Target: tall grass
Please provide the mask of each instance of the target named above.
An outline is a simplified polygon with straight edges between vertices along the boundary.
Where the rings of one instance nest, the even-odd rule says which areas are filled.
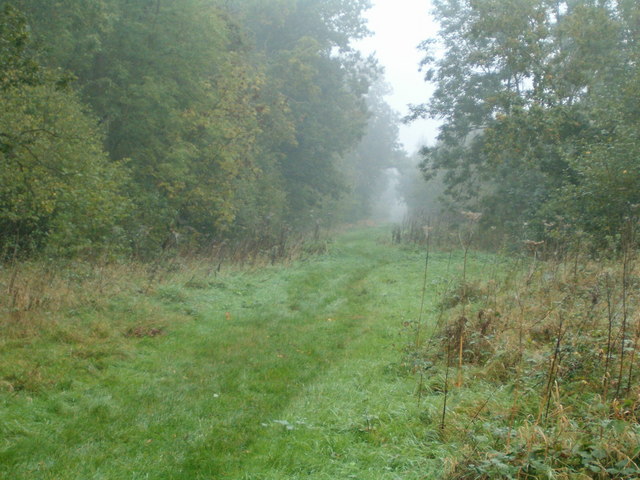
[[[469,245],[462,242],[463,260],[457,287],[442,292],[440,311],[433,317],[433,340],[410,354],[428,368],[421,376],[440,372],[444,384],[432,393],[431,401],[435,401],[440,389],[444,395],[440,428],[446,430],[448,440],[462,445],[461,454],[449,458],[449,478],[635,478],[640,476],[640,376],[637,370],[638,318],[640,276],[635,256],[638,246],[631,231],[624,233],[620,257],[595,259],[578,250],[567,249],[564,256],[541,256],[544,243],[528,242],[520,255],[512,260],[511,272],[497,279],[495,275],[482,275],[469,283],[466,270],[469,257]],[[456,359],[459,372],[456,382],[450,382],[452,357]],[[489,271],[480,261],[473,269]],[[429,395],[422,397],[429,404]]]

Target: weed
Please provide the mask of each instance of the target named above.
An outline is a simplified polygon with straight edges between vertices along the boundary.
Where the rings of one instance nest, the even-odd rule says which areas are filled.
[[[631,248],[623,250],[620,262],[589,261],[583,256],[571,255],[566,269],[562,261],[540,260],[534,251],[532,264],[520,269],[519,278],[509,274],[501,285],[494,279],[460,281],[442,296],[432,341],[417,352],[407,352],[430,364],[430,372],[441,372],[444,377],[444,403],[441,414],[441,429],[446,428],[448,441],[463,445],[458,454],[447,460],[450,478],[633,478],[639,476],[640,430],[637,426],[638,412],[636,353],[638,346],[638,321],[634,313],[640,301],[636,290],[630,287],[637,279]],[[449,381],[453,351],[467,383]],[[464,407],[465,399],[475,398],[486,387],[491,392],[471,410]],[[495,393],[505,388],[512,393],[502,400]]]

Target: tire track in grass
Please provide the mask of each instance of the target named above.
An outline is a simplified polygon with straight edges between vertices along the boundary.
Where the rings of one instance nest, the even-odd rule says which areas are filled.
[[[411,311],[400,311],[412,304],[406,300],[413,293],[388,287],[399,281],[392,278],[397,273],[389,262],[375,263],[359,278],[348,286],[350,303],[340,313],[353,316],[354,311],[360,311],[358,328],[354,329],[348,346],[329,367],[300,389],[281,412],[277,422],[263,426],[265,432],[254,444],[246,461],[230,478],[273,480],[305,478],[314,479],[355,478],[370,480],[379,479],[423,479],[435,474],[442,465],[424,454],[424,428],[418,406],[411,399],[415,384],[410,377],[395,374],[389,366],[398,361],[399,348],[393,344],[399,340],[398,326],[404,314],[409,315]],[[417,281],[419,271],[417,267],[414,272]],[[406,288],[406,283],[399,282],[398,286]]]
[[[246,458],[251,453],[253,446],[265,433],[263,424],[277,420],[281,413],[296,396],[341,357],[354,339],[359,337],[363,328],[360,318],[348,318],[336,321],[347,304],[352,309],[351,286],[361,281],[377,264],[363,264],[358,261],[346,267],[344,261],[319,260],[312,271],[304,270],[295,274],[288,285],[287,313],[279,317],[277,311],[264,312],[248,322],[258,327],[263,342],[249,341],[247,345],[235,344],[233,365],[250,360],[241,376],[232,375],[220,389],[229,392],[230,401],[237,405],[237,413],[227,424],[226,435],[221,437],[219,432],[214,431],[190,451],[179,469],[182,473],[199,478],[216,475],[226,478],[238,478]],[[221,452],[223,457],[216,461],[202,457],[202,452]],[[245,357],[246,348],[255,349]]]

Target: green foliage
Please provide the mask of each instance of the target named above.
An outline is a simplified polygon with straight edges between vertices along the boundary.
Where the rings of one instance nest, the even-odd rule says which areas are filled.
[[[25,17],[17,10],[8,4],[3,7],[0,13],[0,64],[3,68],[0,72],[0,90],[5,90],[9,88],[25,84],[34,85],[41,83],[40,75],[41,71],[37,63],[28,51],[29,37]]]
[[[441,433],[450,441],[459,441],[464,445],[451,461],[450,479],[533,478],[635,478],[639,472],[640,436],[637,402],[639,376],[637,370],[637,337],[627,336],[632,328],[626,312],[637,306],[639,297],[628,285],[638,282],[634,245],[628,245],[622,262],[589,261],[586,256],[561,262],[547,261],[539,264],[537,258],[546,246],[541,242],[529,247],[539,249],[534,258],[491,258],[474,253],[462,272],[462,280],[469,271],[477,280],[472,283],[447,278],[432,282],[442,295],[432,335],[420,344],[416,339],[407,349],[408,359],[425,377],[438,379],[425,382],[425,403],[440,397],[443,389],[448,401],[440,403]]]
[[[637,184],[632,165],[636,149],[637,114],[629,107],[637,102],[638,53],[637,48],[637,6],[627,2],[559,2],[543,0],[473,1],[441,0],[435,3],[435,13],[442,26],[441,33],[445,54],[440,60],[428,55],[424,61],[428,79],[436,83],[436,92],[430,103],[415,108],[414,114],[444,118],[438,147],[424,150],[422,169],[428,178],[443,170],[448,194],[461,205],[482,211],[484,226],[500,227],[513,236],[522,234],[524,224],[528,225],[526,235],[543,236],[546,224],[562,222],[601,238],[618,229],[636,201],[633,191]],[[424,48],[428,51],[432,45],[425,41]]]
[[[66,0],[54,2],[19,0],[0,2],[5,12],[0,25],[1,89],[42,85],[63,87],[74,76],[70,107],[93,112],[105,135],[91,134],[89,145],[103,144],[116,171],[125,160],[130,177],[126,219],[107,207],[101,210],[121,229],[120,244],[133,247],[135,254],[146,255],[157,253],[169,234],[181,233],[194,246],[263,229],[280,230],[286,221],[297,226],[314,225],[319,218],[329,217],[348,187],[339,170],[344,156],[359,142],[368,115],[364,97],[376,72],[371,59],[362,59],[349,43],[368,34],[362,14],[369,4],[366,0],[297,1],[269,2],[258,0],[233,4],[221,1],[187,0],[183,2],[104,0]],[[42,244],[51,218],[46,214],[23,218],[29,232],[40,232],[36,244]],[[105,175],[103,192],[114,192],[118,183],[105,171],[95,168],[96,175]],[[16,189],[6,192],[7,202],[18,202]],[[4,132],[2,152],[13,149]],[[32,31],[37,50],[28,44],[28,31]],[[50,245],[59,241],[58,237],[48,236]],[[76,162],[74,153],[64,161]],[[87,182],[88,190],[100,184]]]
[[[71,254],[79,251],[92,252],[118,240],[117,226],[124,216],[127,204],[121,193],[126,180],[122,165],[110,163],[102,148],[102,135],[94,118],[86,113],[77,96],[63,85],[65,79],[39,67],[28,53],[29,39],[25,22],[15,9],[5,7],[0,18],[0,39],[3,43],[2,54],[9,67],[3,74],[0,101],[3,106],[0,116],[0,244],[3,256],[17,252],[22,254],[46,247],[50,253]]]
[[[0,219],[3,248],[45,246],[68,254],[76,250],[103,246],[114,240],[115,228],[125,215],[127,203],[121,194],[126,178],[120,165],[110,163],[102,149],[100,133],[93,118],[85,113],[74,94],[50,85],[8,89],[0,93],[3,109],[0,113],[0,132],[7,142],[0,156]]]
[[[274,158],[286,200],[285,219],[296,225],[311,225],[331,212],[332,208],[326,208],[345,194],[347,185],[338,167],[342,166],[340,159],[359,142],[366,122],[366,107],[363,96],[376,73],[371,60],[363,59],[349,45],[350,40],[360,38],[367,33],[361,15],[368,6],[368,1],[347,2],[339,0],[323,2],[309,1],[301,2],[285,1],[272,8],[265,1],[245,2],[239,9],[240,16],[247,29],[265,70],[268,79],[264,92],[278,108],[271,107],[271,119],[279,121],[275,130],[284,133],[278,146],[278,154]],[[279,102],[284,99],[284,110]]]
[[[599,143],[590,145],[591,148],[572,160],[572,166],[578,181],[563,186],[558,193],[545,207],[542,213],[557,231],[568,228],[569,232],[581,229],[596,239],[601,246],[606,245],[605,240],[614,238],[622,232],[626,223],[637,218],[640,201],[640,174],[638,160],[640,153],[640,140],[637,127],[621,125],[616,130],[614,134]]]

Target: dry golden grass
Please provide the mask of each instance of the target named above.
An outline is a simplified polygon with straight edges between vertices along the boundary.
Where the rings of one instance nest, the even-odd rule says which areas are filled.
[[[504,280],[486,279],[448,289],[439,303],[445,309],[442,325],[421,352],[426,361],[449,371],[447,385],[442,389],[450,397],[443,426],[450,438],[463,442],[469,451],[450,460],[449,471],[450,478],[494,478],[501,475],[559,478],[632,478],[640,473],[640,368],[637,350],[640,342],[640,281],[638,264],[632,254],[618,260],[596,261],[583,257],[562,261],[539,261],[533,257],[519,263],[520,275],[504,275]]]

